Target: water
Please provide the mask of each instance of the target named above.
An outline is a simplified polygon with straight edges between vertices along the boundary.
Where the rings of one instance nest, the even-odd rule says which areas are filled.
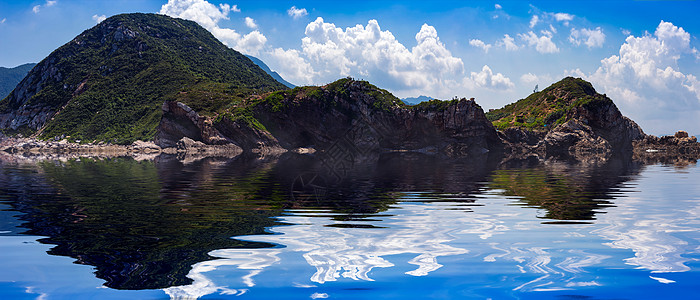
[[[620,159],[600,164],[571,164],[560,162],[519,161],[504,163],[487,157],[469,160],[445,160],[423,155],[387,154],[349,161],[326,161],[298,155],[285,155],[278,159],[234,158],[179,161],[173,157],[141,162],[128,158],[37,162],[5,161],[0,165],[0,294],[1,299],[149,298],[324,299],[625,299],[694,298],[700,289],[700,169],[697,165],[647,165]]]

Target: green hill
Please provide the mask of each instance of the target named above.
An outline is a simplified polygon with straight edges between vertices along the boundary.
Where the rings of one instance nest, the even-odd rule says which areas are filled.
[[[548,131],[568,120],[572,109],[583,105],[587,106],[613,102],[605,95],[598,94],[590,83],[580,78],[567,77],[539,92],[535,92],[526,98],[507,105],[499,109],[492,110],[486,113],[487,118],[492,122],[497,129],[502,130],[511,127],[518,127],[541,131]]]
[[[22,65],[11,68],[0,67],[0,99],[5,98],[36,64],[34,63],[28,63]]]
[[[161,15],[136,13],[113,16],[84,32],[52,53],[38,64],[6,99],[0,101],[0,128],[7,133],[34,134],[46,139],[66,134],[72,140],[101,140],[126,144],[138,139],[152,140],[162,114],[161,105],[167,100],[175,100],[185,103],[202,115],[213,115],[239,103],[252,94],[287,89],[284,85],[278,82],[242,54],[225,46],[209,32],[194,22]]]

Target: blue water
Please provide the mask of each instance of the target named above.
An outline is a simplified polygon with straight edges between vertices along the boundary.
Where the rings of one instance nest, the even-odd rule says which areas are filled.
[[[697,165],[645,165],[626,160],[591,166],[552,162],[530,162],[513,165],[470,161],[442,162],[434,158],[410,157],[383,157],[331,179],[320,164],[295,157],[269,161],[249,160],[206,160],[187,163],[171,160],[137,162],[129,159],[2,163],[0,179],[0,299],[131,299],[136,298],[341,299],[693,299],[700,291],[700,170]],[[316,174],[314,190],[297,188],[302,174]]]

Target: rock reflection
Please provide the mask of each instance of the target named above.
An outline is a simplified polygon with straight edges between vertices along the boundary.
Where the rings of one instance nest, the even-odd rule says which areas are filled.
[[[600,165],[573,164],[561,161],[531,162],[526,161],[497,170],[491,177],[490,188],[503,190],[503,195],[520,197],[520,205],[545,209],[546,213],[539,218],[561,220],[596,220],[596,214],[608,207],[614,206],[612,200],[619,195],[619,188],[622,183],[635,177],[641,169],[641,165],[628,159],[612,159]]]
[[[611,263],[610,252],[600,251],[601,243],[623,252],[626,263],[653,272],[687,272],[690,253],[697,253],[700,210],[697,198],[683,200],[660,192],[649,198],[638,198],[631,191],[639,185],[649,189],[658,178],[639,178],[643,167],[628,160],[611,160],[601,165],[575,165],[559,162],[524,162],[499,166],[487,156],[472,160],[451,160],[419,154],[391,153],[354,160],[340,175],[314,156],[292,154],[273,159],[251,159],[241,156],[231,160],[210,158],[183,163],[163,156],[153,163],[125,159],[43,162],[29,167],[2,168],[0,176],[2,196],[0,202],[19,212],[27,234],[46,236],[41,242],[54,245],[49,254],[73,257],[77,263],[95,266],[95,275],[114,289],[162,289],[173,298],[195,298],[213,294],[239,295],[251,292],[282,266],[307,272],[295,274],[296,284],[306,287],[337,281],[368,281],[386,279],[381,275],[402,276],[440,276],[441,272],[449,272],[450,263],[476,268],[459,274],[471,274],[492,267],[504,272],[502,282],[486,283],[520,291],[560,290],[607,284],[589,271]],[[294,186],[301,173],[326,178],[314,187],[324,189],[322,194]],[[666,180],[690,180],[682,185],[698,189],[693,181],[675,173]],[[236,284],[226,285],[213,274],[222,270]],[[656,281],[670,283],[674,280],[653,276]],[[564,243],[584,244],[590,247],[582,249]],[[535,219],[533,207],[544,213]],[[550,225],[565,220],[569,225]],[[700,195],[700,190],[683,193]]]

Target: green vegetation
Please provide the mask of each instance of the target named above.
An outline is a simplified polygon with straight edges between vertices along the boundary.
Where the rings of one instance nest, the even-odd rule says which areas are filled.
[[[5,98],[27,74],[36,64],[32,63],[28,63],[12,68],[0,67],[0,99]]]
[[[611,100],[604,95],[597,94],[595,90],[591,84],[579,78],[567,77],[543,90],[532,94],[526,98],[507,105],[499,109],[492,110],[486,113],[488,120],[492,122],[497,129],[502,130],[511,127],[517,127],[526,128],[532,130],[549,130],[567,121],[569,112],[574,108],[582,106],[586,107],[603,103],[609,103]]]
[[[111,17],[56,50],[39,64],[40,68],[33,70],[34,85],[38,85],[42,76],[41,69],[54,69],[57,75],[43,82],[41,90],[26,103],[33,106],[48,106],[58,113],[48,121],[41,134],[41,138],[51,138],[65,134],[76,140],[90,141],[101,140],[126,144],[138,139],[152,140],[161,117],[161,106],[165,100],[175,100],[185,103],[201,114],[215,116],[237,106],[250,95],[286,89],[284,85],[276,81],[246,57],[224,45],[206,30],[194,22],[153,14],[124,14]],[[0,113],[16,109],[23,104],[6,101],[0,102]]]
[[[306,86],[272,92],[261,96],[250,97],[242,101],[235,99],[222,111],[218,113],[215,123],[221,122],[225,118],[234,121],[241,121],[249,126],[260,130],[267,131],[266,127],[256,116],[256,112],[273,113],[283,113],[293,106],[298,106],[306,102],[312,102],[325,110],[336,109],[346,109],[339,106],[341,101],[346,102],[358,101],[358,99],[364,99],[369,101],[373,108],[384,111],[390,111],[394,108],[401,107],[405,108],[409,106],[387,91],[379,88],[365,81],[358,81],[351,78],[344,78],[323,86]],[[438,103],[443,101],[434,100]]]

